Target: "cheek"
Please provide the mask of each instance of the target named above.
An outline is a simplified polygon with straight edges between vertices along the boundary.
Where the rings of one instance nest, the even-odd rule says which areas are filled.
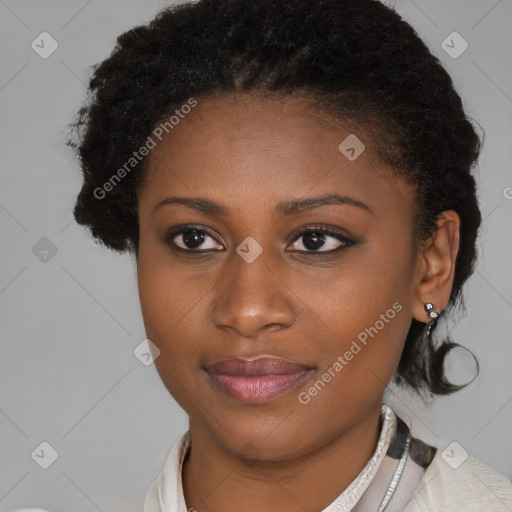
[[[180,282],[178,273],[165,261],[158,256],[158,250],[141,249],[137,266],[137,277],[139,298],[146,332],[147,336],[158,346],[162,353],[169,351],[168,340],[177,340],[180,336],[180,331],[185,323],[187,316],[187,310],[191,314],[194,298],[190,290]],[[178,347],[184,344],[175,343]]]
[[[138,288],[142,314],[147,337],[160,349],[160,355],[155,361],[157,365],[163,367],[182,379],[189,379],[188,374],[195,378],[195,373],[206,361],[207,355],[205,351],[209,334],[205,334],[205,324],[209,318],[207,306],[209,295],[215,282],[207,278],[190,275],[178,264],[171,262],[165,254],[161,255],[162,250],[154,249],[140,252],[137,270]]]
[[[397,301],[404,307],[410,300],[411,283],[414,275],[414,267],[410,252],[405,247],[391,246],[388,241],[372,240],[343,257],[341,264],[326,273],[317,272],[301,290],[307,301],[322,317],[329,319],[338,327],[342,324],[364,328],[373,323]]]
[[[333,341],[324,345],[320,355],[324,370],[332,365],[338,356],[346,355],[347,364],[343,371],[347,382],[359,387],[361,379],[370,377],[369,372],[375,372],[374,380],[380,378],[387,383],[397,364],[411,320],[410,305],[410,289],[413,272],[412,258],[407,248],[374,243],[370,243],[358,252],[354,252],[341,266],[320,281],[316,280],[314,286],[308,291],[304,285],[304,291],[307,295],[307,306],[312,312],[311,319],[317,322],[318,328],[324,330],[327,326]],[[365,376],[358,370],[365,368]]]
[[[184,410],[189,412],[194,410],[195,402],[192,397],[202,396],[198,384],[201,374],[198,351],[194,340],[202,341],[204,337],[194,321],[198,300],[189,288],[183,286],[175,272],[159,267],[158,263],[140,258],[137,272],[137,276],[141,308],[147,337],[159,348],[160,354],[155,360],[155,366],[160,377],[167,390]]]

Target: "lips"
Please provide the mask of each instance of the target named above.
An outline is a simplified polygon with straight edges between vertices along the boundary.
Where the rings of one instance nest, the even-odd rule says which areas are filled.
[[[222,391],[232,397],[245,402],[254,403],[259,403],[267,401],[296,386],[309,375],[313,368],[281,358],[264,356],[253,359],[229,359],[216,362],[206,368],[208,375],[215,386]]]
[[[306,366],[280,358],[274,357],[260,357],[253,359],[231,359],[219,361],[209,366],[207,369],[210,373],[248,377],[252,376],[293,374],[299,372],[310,369]]]

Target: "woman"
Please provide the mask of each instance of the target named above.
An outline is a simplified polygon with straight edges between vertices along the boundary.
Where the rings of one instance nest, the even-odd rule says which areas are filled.
[[[109,249],[134,254],[144,323],[158,373],[167,389],[189,416],[189,428],[172,448],[163,470],[146,495],[144,511],[337,511],[512,510],[512,485],[503,475],[455,445],[445,449],[424,444],[381,399],[391,378],[423,395],[444,395],[458,390],[443,374],[443,358],[456,343],[436,338],[436,323],[459,301],[462,287],[474,268],[476,238],[481,220],[471,168],[479,155],[480,142],[449,76],[413,30],[395,11],[375,0],[285,0],[202,0],[165,9],[151,22],[122,34],[112,54],[96,68],[89,87],[90,96],[76,123],[78,138],[70,143],[79,153],[84,180],[74,211],[75,218]]]

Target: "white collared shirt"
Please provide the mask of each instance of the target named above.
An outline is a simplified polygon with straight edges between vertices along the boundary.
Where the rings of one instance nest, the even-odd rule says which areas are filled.
[[[429,512],[433,511],[452,512],[512,512],[512,484],[506,477],[493,468],[469,454],[463,462],[452,463],[449,458],[450,452],[443,455],[443,451],[429,446],[414,438],[406,444],[405,424],[398,418],[389,406],[382,404],[382,425],[377,446],[371,458],[356,478],[336,499],[320,512],[363,512],[383,510],[387,512]],[[163,469],[151,486],[145,498],[144,512],[187,512],[182,483],[182,466],[190,445],[189,430],[182,434],[169,453]],[[398,483],[386,507],[382,502],[393,475],[399,475]],[[396,454],[397,448],[401,443],[400,453]],[[396,429],[400,421],[401,429]]]

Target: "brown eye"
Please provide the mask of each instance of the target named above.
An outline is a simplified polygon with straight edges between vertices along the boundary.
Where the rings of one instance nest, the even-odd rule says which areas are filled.
[[[194,227],[186,227],[176,231],[175,231],[166,236],[166,243],[173,244],[180,249],[193,252],[216,250],[222,250],[223,248],[207,231]]]
[[[309,228],[309,229],[301,232],[296,240],[292,245],[293,249],[300,252],[333,252],[340,248],[352,245],[353,241],[346,237],[340,234],[324,228]]]

